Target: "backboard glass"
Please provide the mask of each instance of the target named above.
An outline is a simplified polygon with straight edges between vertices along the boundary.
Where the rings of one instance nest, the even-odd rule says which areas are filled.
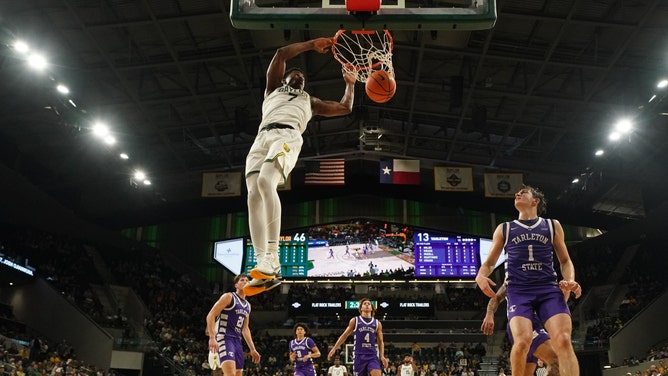
[[[335,31],[341,29],[353,30],[357,29],[378,30],[482,30],[492,28],[496,20],[496,0],[383,0],[379,11],[363,21],[346,10],[345,0],[293,0],[287,1],[265,0],[231,0],[230,18],[233,26],[240,29],[261,30],[265,29],[294,30],[326,30]]]

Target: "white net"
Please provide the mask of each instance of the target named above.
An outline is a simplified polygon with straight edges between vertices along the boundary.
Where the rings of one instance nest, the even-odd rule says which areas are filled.
[[[390,76],[394,77],[392,61],[392,56],[393,42],[391,34],[388,30],[378,31],[355,31],[347,32],[344,30],[339,30],[335,36],[332,48],[333,55],[341,64],[345,70],[352,73],[356,73],[358,81],[365,83],[372,72],[376,70],[386,70]]]

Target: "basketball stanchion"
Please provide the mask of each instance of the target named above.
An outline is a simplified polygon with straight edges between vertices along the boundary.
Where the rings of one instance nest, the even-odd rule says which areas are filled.
[[[395,93],[396,85],[392,61],[393,40],[389,30],[378,31],[361,29],[348,32],[340,29],[333,38],[332,51],[333,55],[346,71],[356,74],[357,80],[365,84],[367,94],[374,102],[383,103],[389,101]]]

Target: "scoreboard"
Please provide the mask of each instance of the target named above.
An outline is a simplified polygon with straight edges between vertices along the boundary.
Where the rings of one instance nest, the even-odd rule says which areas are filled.
[[[415,266],[415,277],[471,278],[475,278],[478,270],[479,261],[478,260],[480,249],[480,238],[476,237],[461,235],[454,235],[438,233],[432,233],[424,231],[416,231],[413,236],[414,244]]]
[[[307,273],[309,269],[308,250],[308,239],[306,233],[297,233],[293,236],[288,235],[279,237],[279,248],[278,253],[281,264],[281,273],[283,277],[307,277]],[[246,243],[246,248],[244,264],[246,274],[256,266],[257,262],[253,245],[249,238]]]

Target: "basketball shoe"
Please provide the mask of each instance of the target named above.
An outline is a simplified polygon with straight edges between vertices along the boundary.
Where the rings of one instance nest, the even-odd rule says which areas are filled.
[[[252,279],[245,287],[244,285],[243,291],[246,296],[253,296],[272,289],[278,286],[282,283],[282,279],[279,277],[277,278],[261,280],[263,279]],[[253,285],[250,284],[253,283]]]

